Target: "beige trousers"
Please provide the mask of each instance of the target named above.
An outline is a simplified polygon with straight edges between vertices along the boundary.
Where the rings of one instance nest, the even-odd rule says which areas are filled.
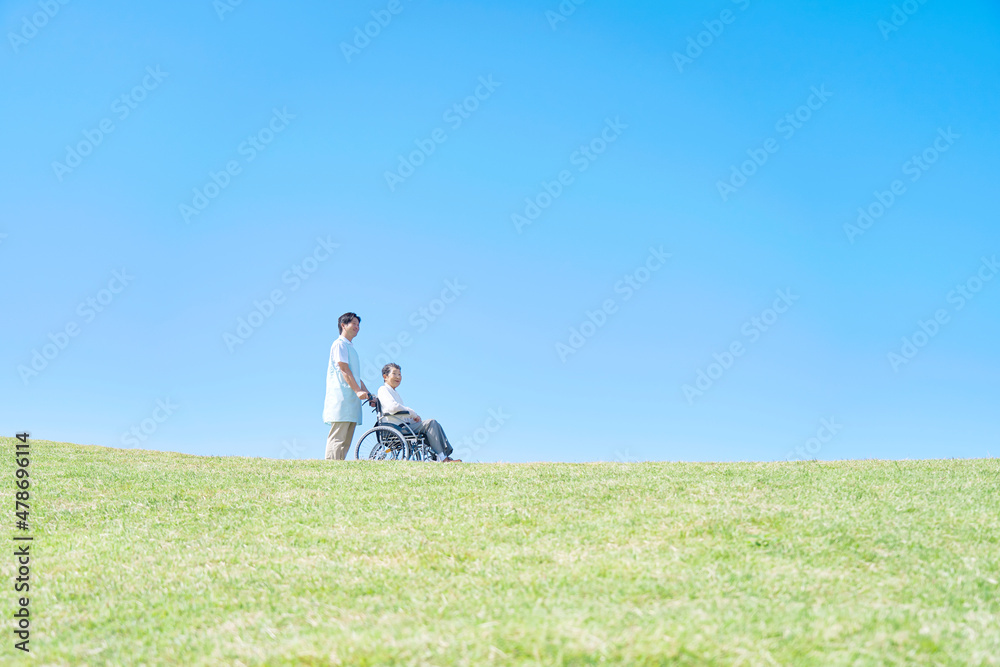
[[[325,454],[325,460],[345,460],[349,452],[356,426],[356,422],[333,422],[328,436]]]

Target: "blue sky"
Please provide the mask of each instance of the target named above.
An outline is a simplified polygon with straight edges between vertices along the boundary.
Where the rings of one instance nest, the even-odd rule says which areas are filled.
[[[403,367],[402,397],[423,415],[439,419],[463,459],[480,461],[735,460],[980,457],[997,454],[1000,297],[996,192],[1000,90],[1000,6],[987,2],[706,3],[504,2],[222,3],[209,0],[145,6],[124,2],[0,2],[0,131],[5,159],[0,161],[2,294],[0,430],[50,440],[217,455],[322,458],[327,428],[322,421],[325,372],[339,314],[355,310],[363,319],[356,347],[369,370],[390,356]],[[240,318],[260,324],[235,345]]]

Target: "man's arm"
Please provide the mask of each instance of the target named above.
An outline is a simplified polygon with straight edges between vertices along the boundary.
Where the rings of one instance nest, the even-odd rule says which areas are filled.
[[[361,380],[360,387],[358,382],[354,377],[347,363],[343,362],[335,362],[338,369],[340,370],[351,389],[355,392],[359,399],[364,400],[371,395],[367,388]]]

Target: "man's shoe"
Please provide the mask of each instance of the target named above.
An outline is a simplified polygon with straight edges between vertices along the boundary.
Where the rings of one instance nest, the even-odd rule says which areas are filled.
[[[454,459],[450,457],[446,457],[442,462],[462,462],[462,460],[460,459]]]

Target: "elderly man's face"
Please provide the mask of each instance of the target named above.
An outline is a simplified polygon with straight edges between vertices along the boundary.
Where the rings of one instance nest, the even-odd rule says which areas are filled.
[[[385,378],[386,384],[387,384],[394,389],[398,387],[401,382],[401,372],[399,369],[391,368],[389,374]]]

